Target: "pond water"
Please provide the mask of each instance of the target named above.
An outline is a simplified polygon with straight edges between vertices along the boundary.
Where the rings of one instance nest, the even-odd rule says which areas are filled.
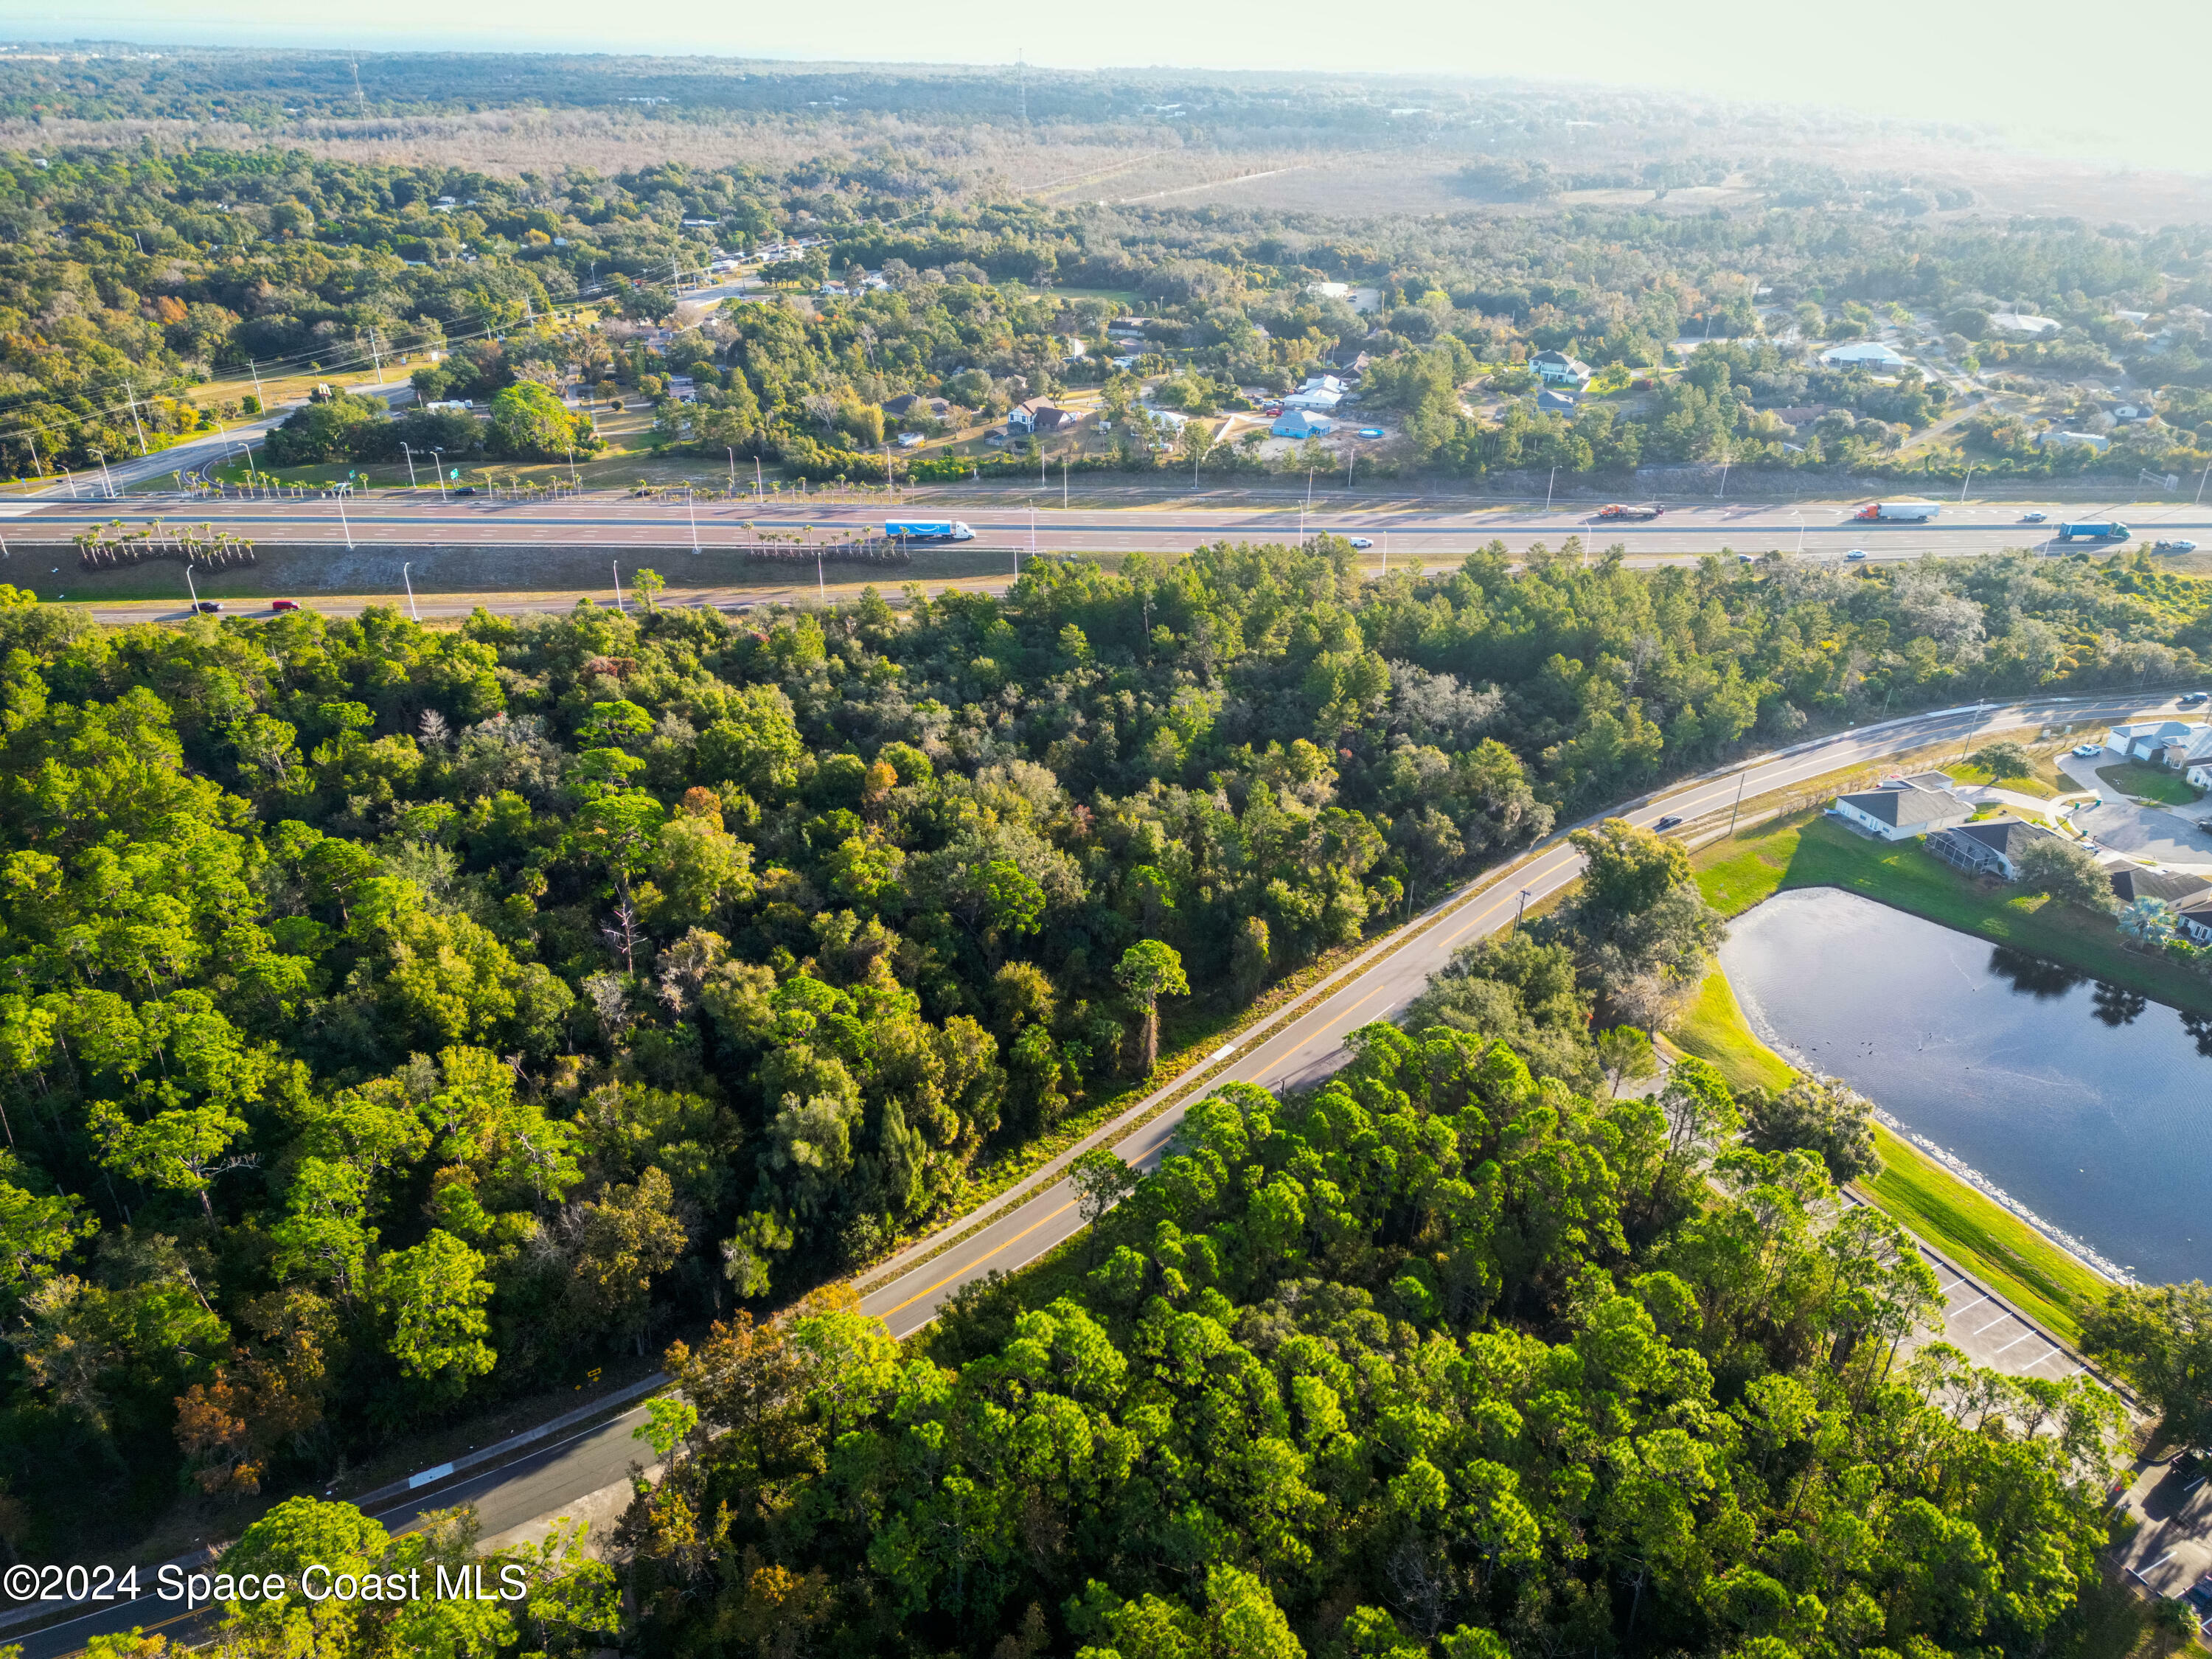
[[[2212,1277],[2212,1023],[2044,960],[1991,945],[1835,889],[1783,892],[1736,920],[1719,957],[1756,1032],[1802,1068],[1839,1077],[2039,1217],[2148,1282]]]

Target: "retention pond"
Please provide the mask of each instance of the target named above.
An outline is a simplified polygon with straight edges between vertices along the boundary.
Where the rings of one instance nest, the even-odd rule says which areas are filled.
[[[1802,1069],[1841,1078],[2046,1224],[2147,1282],[2212,1276],[2212,1024],[2039,957],[1999,947],[1836,889],[1808,889],[1779,894],[1736,920],[1719,957],[1760,1038]]]

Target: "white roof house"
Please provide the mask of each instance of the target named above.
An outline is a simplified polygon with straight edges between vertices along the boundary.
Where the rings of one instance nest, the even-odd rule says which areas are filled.
[[[1822,364],[1838,367],[1899,368],[1905,366],[1907,360],[1893,348],[1881,342],[1869,340],[1850,342],[1828,349],[1820,355]]]
[[[2160,759],[2166,750],[2179,745],[2190,751],[2212,731],[2212,725],[2171,719],[2115,726],[2108,732],[2104,745],[2106,750],[2132,758],[2148,761]]]
[[[2052,429],[2038,434],[2035,440],[2038,446],[2085,447],[2101,453],[2110,448],[2112,440],[2100,434]]]
[[[1343,399],[1344,394],[1340,390],[1316,389],[1304,389],[1282,398],[1281,405],[1284,410],[1300,410],[1324,412],[1334,411]]]
[[[2039,335],[2057,331],[2063,325],[2057,319],[2033,314],[2013,313],[1996,313],[1990,315],[1992,325],[2007,331]]]

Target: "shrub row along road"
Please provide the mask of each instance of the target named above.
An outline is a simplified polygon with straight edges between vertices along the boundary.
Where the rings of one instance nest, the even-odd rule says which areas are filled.
[[[1161,1090],[980,1212],[923,1240],[860,1281],[863,1308],[902,1338],[924,1328],[961,1287],[991,1273],[1024,1267],[1073,1235],[1082,1224],[1061,1170],[1080,1150],[1109,1141],[1191,1081],[1244,1081],[1276,1090],[1316,1082],[1342,1063],[1346,1035],[1402,1007],[1459,947],[1515,923],[1524,890],[1530,904],[1555,894],[1579,877],[1583,860],[1561,836],[1516,868],[1479,880],[1396,934],[1381,939],[1294,1005],[1273,1034],[1217,1055],[1218,1068]],[[2172,708],[2132,696],[2055,699],[1954,709],[1894,720],[1796,746],[1619,809],[1618,814],[1645,826],[1664,814],[1694,821],[1772,791],[1936,744],[1968,747],[1978,734],[2032,724],[2114,720]],[[430,1486],[378,1518],[399,1531],[427,1512],[473,1501],[487,1535],[544,1516],[620,1480],[644,1451],[632,1432],[646,1416],[641,1407],[485,1473]],[[110,1606],[21,1638],[25,1659],[67,1659],[94,1637],[144,1626],[187,1642],[204,1633],[216,1616],[212,1609],[182,1610],[149,1596]],[[1154,1168],[1183,1112],[1180,1100],[1119,1140],[1113,1150],[1138,1168]],[[1987,1359],[2009,1370],[2049,1359],[2048,1343],[2008,1344]],[[1971,1290],[1946,1293],[1954,1315],[1975,1298]]]

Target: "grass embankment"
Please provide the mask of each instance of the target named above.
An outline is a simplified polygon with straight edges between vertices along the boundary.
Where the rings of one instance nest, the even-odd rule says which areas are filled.
[[[2096,775],[2109,791],[2116,794],[2169,805],[2191,805],[2202,799],[2203,794],[2179,775],[2136,760],[2097,768]]]
[[[2076,1258],[2055,1246],[2000,1206],[1932,1162],[1902,1139],[1877,1124],[1874,1130],[1881,1170],[1856,1183],[1881,1210],[2069,1343],[2079,1341],[2079,1319],[2104,1297],[2110,1283]]]
[[[1728,915],[1741,913],[1779,890],[1824,885],[1850,891],[1996,944],[2048,957],[2188,1012],[2212,1014],[2212,982],[2174,963],[2131,951],[2111,919],[1965,875],[1930,855],[1915,842],[1884,843],[1861,839],[1810,811],[1745,830],[1738,837],[1722,839],[1692,856],[1707,900]]]
[[[1667,1034],[1682,1052],[1712,1064],[1734,1090],[1754,1085],[1777,1091],[1788,1088],[1796,1074],[1793,1067],[1759,1042],[1747,1023],[1725,974],[1716,968],[1706,978],[1695,998]]]
[[[2105,1294],[2107,1281],[1999,1206],[1877,1123],[1874,1129],[1881,1169],[1856,1185],[1880,1209],[2069,1343],[2078,1339],[2078,1319]],[[1723,972],[1712,972],[1669,1035],[1678,1048],[1715,1066],[1733,1087],[1785,1088],[1796,1073],[1787,1061],[1764,1045],[1748,1025]]]

